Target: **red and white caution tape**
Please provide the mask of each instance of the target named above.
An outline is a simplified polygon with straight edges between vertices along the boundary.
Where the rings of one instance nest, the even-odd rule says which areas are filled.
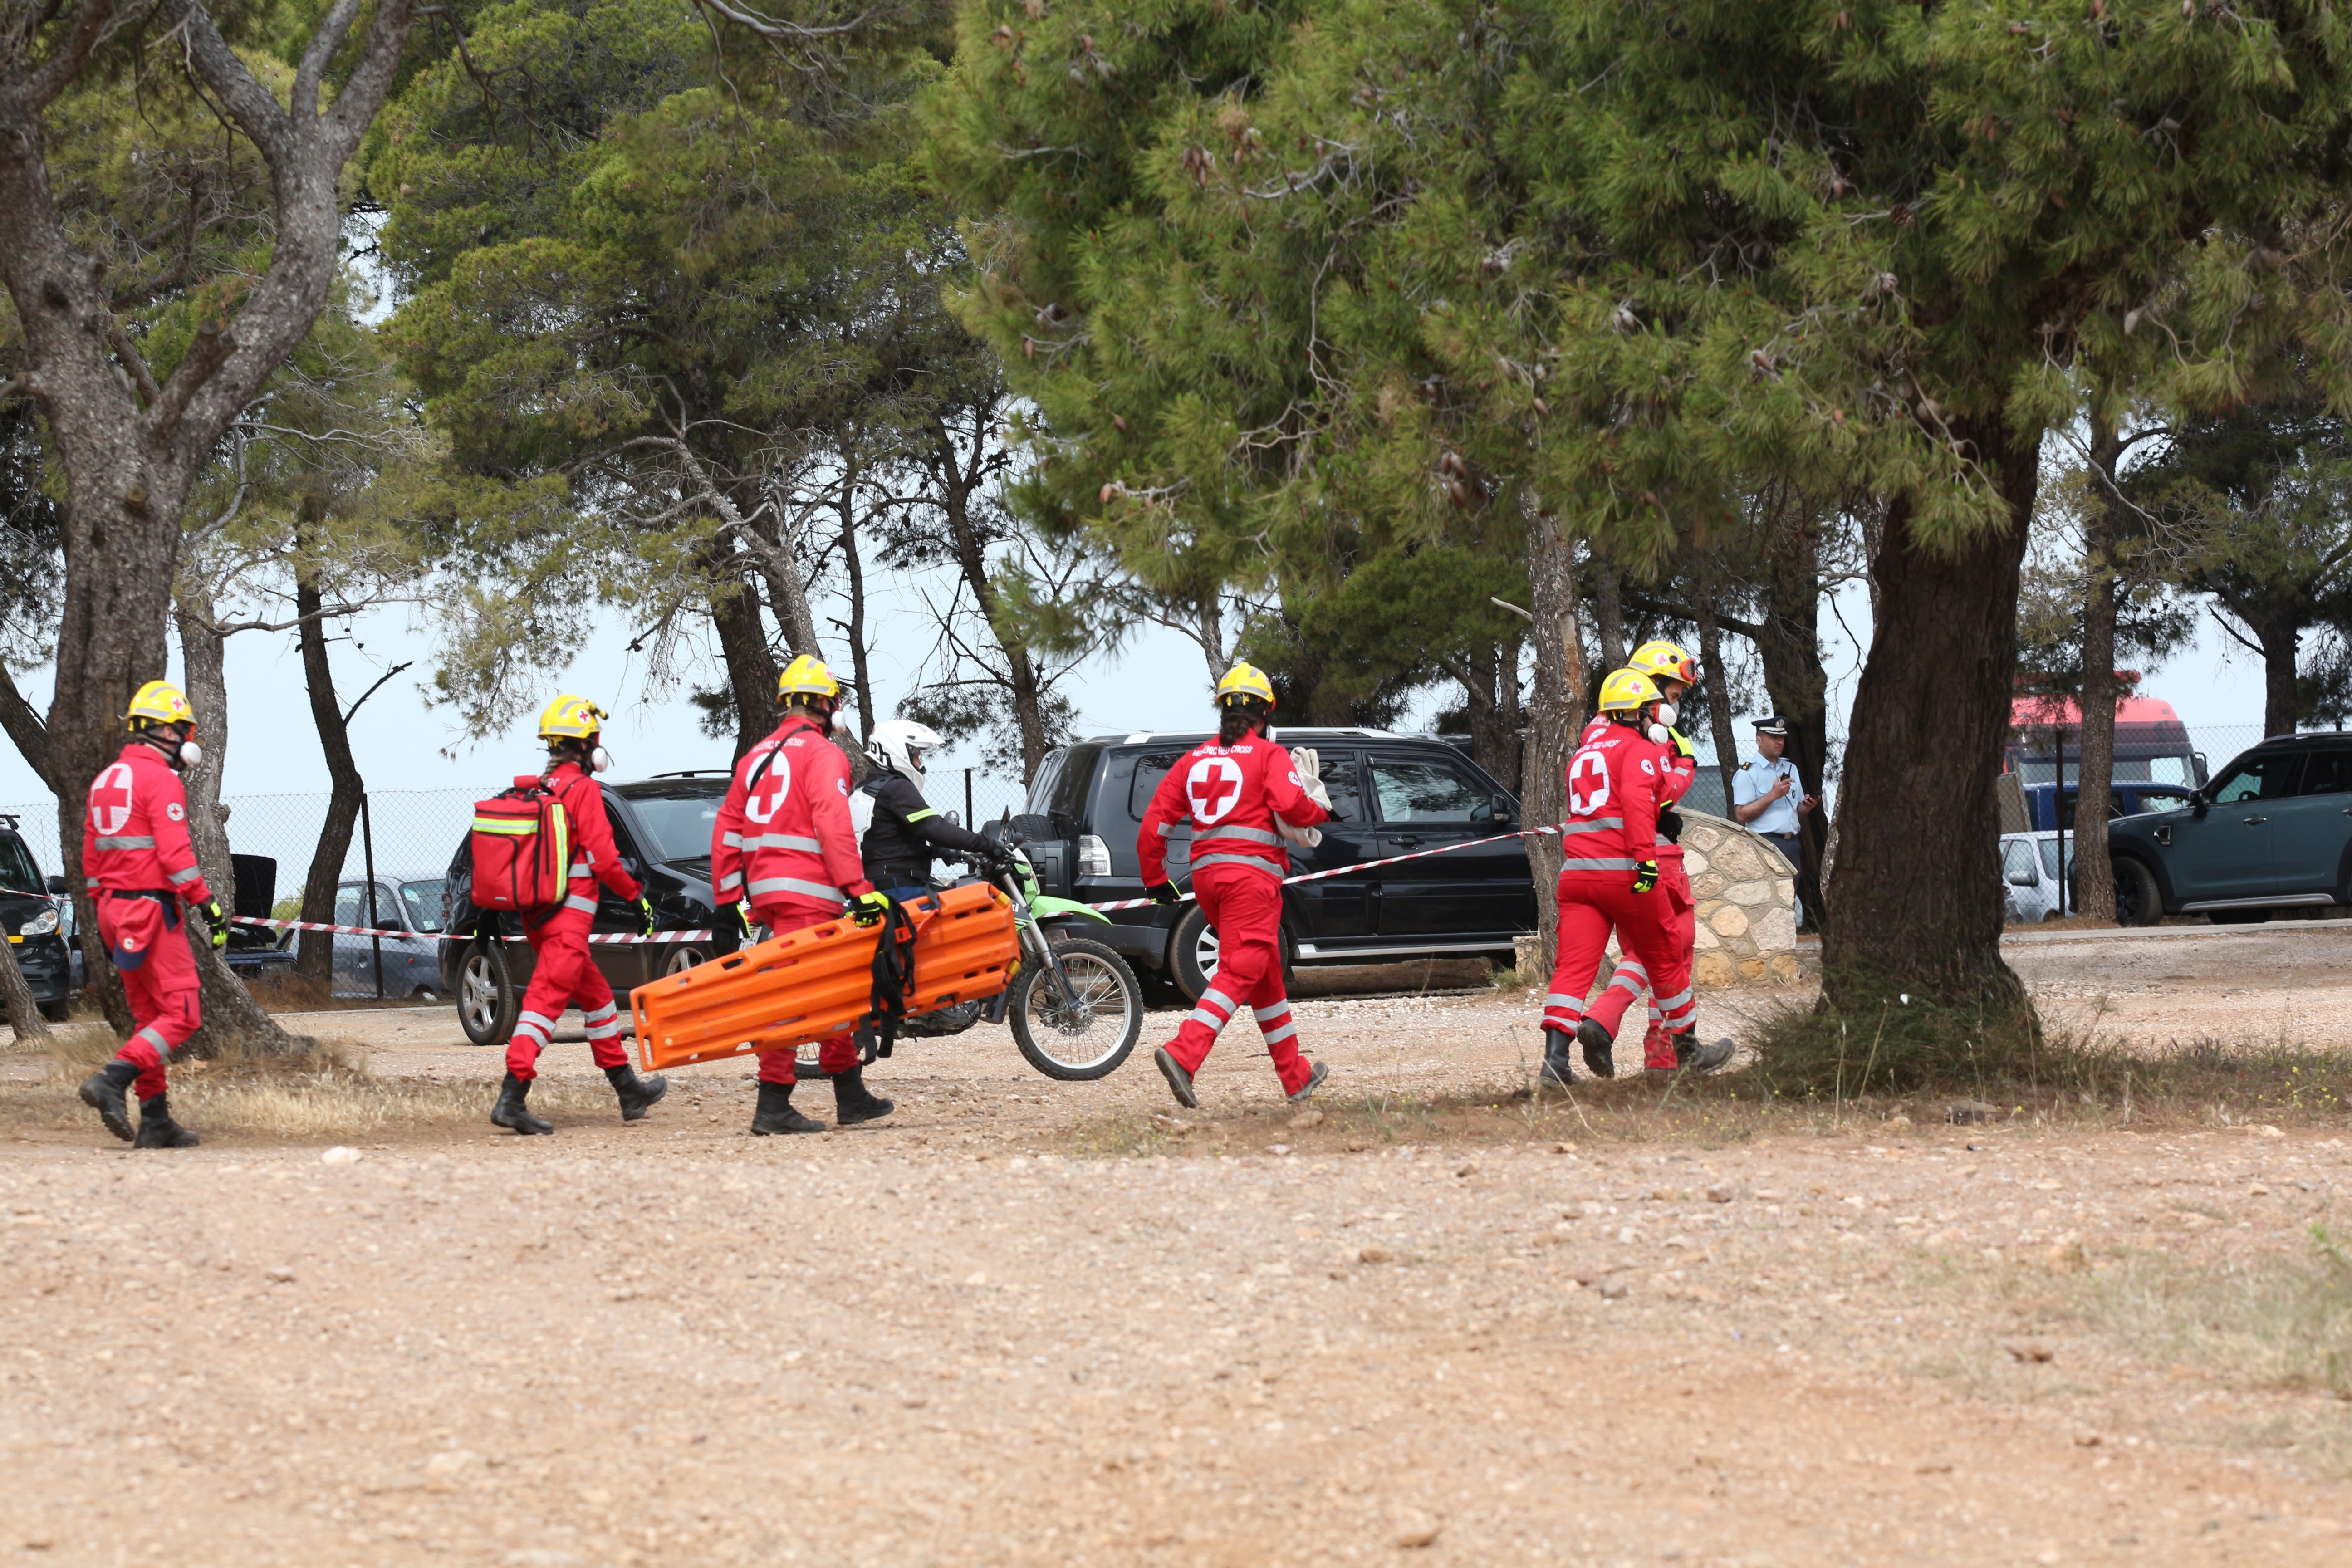
[[[234,923],[284,930],[309,931],[368,937],[434,940],[471,940],[470,935],[434,932],[422,932],[307,921],[248,917],[231,917]],[[590,943],[611,944],[674,943],[711,940],[713,933],[707,930],[657,931],[649,935],[627,933],[592,934],[586,939]],[[510,942],[528,940],[520,935],[501,938]]]
[[[1507,842],[1538,834],[1558,836],[1559,826],[1540,826],[1521,830],[1285,878],[1284,886],[1364,871],[1471,847]],[[235,923],[288,930],[326,931],[340,934],[389,938],[443,937],[446,933],[425,933],[327,923],[233,916]],[[587,942],[602,944],[675,943],[712,940],[711,931],[657,931],[648,935],[620,933],[590,935]],[[1096,903],[1087,907],[1105,912],[1152,907],[1156,900],[1148,897]],[[1192,901],[1193,895],[1188,892],[1178,902]],[[512,936],[502,940],[523,941],[523,937]]]
[[[1540,826],[1512,833],[1465,841],[1388,858],[1350,864],[1343,867],[1284,878],[1283,886],[1307,882],[1426,858],[1465,848],[1509,841],[1538,834],[1556,836],[1561,831],[1558,826]],[[1088,906],[1102,912],[1150,907],[1156,900],[1147,898],[1096,903]],[[1177,902],[1191,901],[1195,895],[1186,891]]]

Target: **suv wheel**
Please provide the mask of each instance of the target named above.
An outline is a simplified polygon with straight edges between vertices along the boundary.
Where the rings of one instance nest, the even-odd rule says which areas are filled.
[[[1188,1007],[1196,1004],[1211,984],[1217,968],[1220,942],[1216,932],[1197,903],[1187,906],[1171,936],[1167,973]],[[1278,935],[1286,981],[1291,974],[1291,936],[1286,921]]]
[[[1171,942],[1169,973],[1188,1005],[1194,1005],[1211,985],[1218,963],[1219,937],[1197,902],[1188,906],[1174,929]]]
[[[2117,921],[2123,926],[2147,926],[2157,924],[2163,915],[2162,898],[2152,871],[2136,858],[2116,857],[2111,860]]]
[[[478,1046],[499,1045],[511,1038],[520,1011],[520,999],[513,986],[501,943],[477,942],[467,947],[458,970],[456,1003],[461,1026],[469,1041]]]

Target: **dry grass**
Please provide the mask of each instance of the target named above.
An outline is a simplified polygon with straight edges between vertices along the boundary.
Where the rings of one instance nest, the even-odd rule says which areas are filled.
[[[216,1060],[174,1064],[170,1074],[173,1117],[201,1131],[218,1131],[292,1142],[354,1139],[479,1123],[488,1113],[488,1089],[481,1083],[377,1078],[366,1072],[362,1057],[341,1042],[321,1041],[320,1050],[298,1059],[230,1056]],[[102,1024],[61,1026],[48,1055],[48,1071],[40,1081],[0,1082],[0,1124],[26,1129],[81,1130],[94,1126],[92,1113],[78,1100],[78,1084],[112,1055],[118,1042]],[[548,1080],[535,1087],[531,1105],[541,1113],[610,1112],[611,1092],[600,1084]]]
[[[2216,1369],[2253,1386],[2296,1392],[2324,1392],[2352,1401],[2352,1258],[2326,1229],[2314,1226],[2309,1247],[2302,1257],[2190,1265],[2161,1253],[2137,1254],[2085,1279],[2079,1306],[2084,1316],[2122,1339],[2149,1361]]]

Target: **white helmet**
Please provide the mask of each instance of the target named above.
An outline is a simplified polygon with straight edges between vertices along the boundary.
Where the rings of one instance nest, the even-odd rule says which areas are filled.
[[[943,745],[942,738],[934,731],[919,722],[900,719],[889,719],[877,724],[866,747],[866,754],[877,766],[906,777],[920,790],[924,787],[923,754]]]

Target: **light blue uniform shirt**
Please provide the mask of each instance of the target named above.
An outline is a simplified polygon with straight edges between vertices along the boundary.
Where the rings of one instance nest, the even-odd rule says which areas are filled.
[[[1804,796],[1803,787],[1794,764],[1785,757],[1771,763],[1759,757],[1742,763],[1733,779],[1733,805],[1748,805],[1768,795],[1778,779],[1789,780],[1789,791],[1745,825],[1753,832],[1769,835],[1794,835],[1800,831],[1800,819],[1796,805]]]

